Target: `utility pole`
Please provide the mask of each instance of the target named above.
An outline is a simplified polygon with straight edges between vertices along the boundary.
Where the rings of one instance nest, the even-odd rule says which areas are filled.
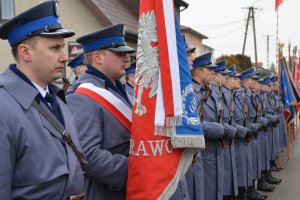
[[[256,34],[255,23],[255,19],[254,10],[261,10],[263,9],[256,8],[252,6],[250,7],[244,8],[242,9],[246,9],[250,10],[248,12],[248,16],[246,24],[246,28],[244,40],[242,54],[243,56],[245,52],[246,42],[246,40],[248,32],[248,28],[250,19],[252,20],[253,30],[254,40],[255,56],[255,64],[256,68],[258,66],[257,51]]]
[[[267,62],[266,67],[269,68],[270,67],[269,62],[269,43],[270,37],[274,36],[272,35],[265,35],[267,39]]]

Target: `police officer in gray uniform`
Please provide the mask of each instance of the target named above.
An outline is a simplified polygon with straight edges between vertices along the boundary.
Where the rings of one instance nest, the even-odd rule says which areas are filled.
[[[261,82],[262,86],[262,96],[261,98],[263,102],[263,108],[264,113],[263,115],[268,119],[269,123],[267,130],[265,152],[262,151],[262,159],[264,154],[265,155],[266,155],[264,159],[261,160],[265,162],[264,167],[262,173],[262,180],[265,181],[270,184],[279,184],[281,181],[281,179],[276,178],[271,174],[270,167],[270,162],[271,160],[276,158],[274,145],[275,144],[275,140],[274,136],[277,124],[279,123],[279,115],[278,117],[274,115],[274,105],[273,107],[274,102],[270,100],[275,100],[270,96],[271,94],[271,88],[267,85],[271,83],[270,78],[270,76],[265,76]]]
[[[278,104],[279,102],[278,108],[278,112],[280,117],[279,126],[279,147],[282,148],[286,147],[288,143],[287,132],[287,128],[284,115],[284,106],[281,99],[281,96],[278,96]],[[275,82],[275,84],[273,90],[274,91],[278,94],[278,90],[279,90],[278,86],[278,82]]]
[[[234,112],[233,115],[234,125],[237,127],[238,131],[234,140],[235,148],[236,167],[237,175],[238,193],[237,200],[245,200],[246,187],[248,186],[247,180],[251,178],[251,170],[248,170],[248,164],[250,159],[251,162],[251,154],[249,155],[249,151],[247,151],[247,146],[249,146],[249,139],[252,135],[252,131],[247,127],[245,116],[245,112],[244,107],[237,97],[237,93],[241,86],[241,82],[239,78],[238,78],[241,74],[238,73],[234,64],[227,69],[231,71],[228,75],[229,78],[227,82],[231,84],[231,86],[227,86],[233,90],[232,104]],[[251,182],[252,185],[252,179]]]
[[[69,87],[73,85],[75,85],[76,82],[79,76],[87,70],[87,68],[85,62],[84,54],[82,53],[78,55],[71,60],[69,61],[68,66],[72,69],[74,74],[75,74],[75,76],[74,80],[72,80],[69,86]]]
[[[269,135],[271,130],[272,133],[272,129],[269,124],[270,124],[270,120],[268,120],[268,127],[265,128],[261,130],[259,136],[261,151],[261,176],[258,180],[258,182],[257,189],[262,191],[271,192],[273,191],[275,187],[268,184],[265,180],[265,171],[270,169],[269,160],[270,160],[269,145]],[[261,117],[268,117],[268,108],[266,102],[268,101],[267,96],[267,91],[265,87],[264,86],[265,82],[268,77],[269,76],[258,79],[257,80],[255,87],[256,85],[256,90],[257,92],[255,96],[255,102],[259,105],[256,107],[260,107],[261,108],[257,111]]]
[[[255,138],[260,130],[262,125],[255,122],[256,114],[256,109],[253,103],[253,94],[250,89],[254,89],[255,83],[254,79],[259,77],[254,75],[254,68],[250,68],[241,73],[239,77],[241,81],[242,86],[237,94],[237,97],[241,104],[243,105],[246,119],[245,118],[245,123],[246,127],[250,129],[253,134],[247,137],[247,147],[246,145],[247,153],[247,174],[250,174],[250,176],[247,176],[247,190],[246,195],[247,199],[255,199],[262,200],[267,198],[265,194],[262,193],[255,190],[255,183],[253,174],[258,174],[257,165],[261,165],[257,161],[259,151],[257,151],[257,138]],[[257,167],[253,167],[254,164]]]
[[[117,102],[122,108],[120,112],[131,112],[131,103],[122,84],[119,80],[125,74],[125,70],[128,65],[129,59],[128,54],[136,51],[126,44],[124,36],[126,27],[122,24],[117,24],[80,37],[76,40],[83,45],[88,70],[81,75],[77,81],[77,86],[67,96],[67,101],[71,111],[74,114],[81,146],[88,161],[89,165],[86,170],[86,175],[85,188],[87,200],[104,199],[112,199],[117,200],[126,198],[126,186],[127,178],[130,134],[130,130],[122,122],[118,120],[118,115],[104,103],[100,102],[88,93],[85,93],[81,88],[92,90],[92,92],[105,92],[101,98],[111,98],[106,100],[109,102]],[[187,188],[177,187],[181,190],[175,193],[179,195],[185,195],[188,200],[188,195]],[[182,189],[187,193],[183,194]]]
[[[272,76],[270,79],[272,83],[271,88],[272,92],[272,96],[274,99],[274,105],[273,109],[278,117],[279,118],[279,122],[276,128],[277,128],[276,133],[276,151],[277,149],[276,155],[276,160],[275,160],[271,160],[270,167],[272,172],[273,171],[279,171],[283,169],[282,167],[278,165],[276,161],[277,160],[278,160],[280,148],[280,136],[285,134],[285,133],[282,129],[282,133],[281,131],[281,127],[280,127],[282,115],[281,110],[281,103],[280,99],[278,95],[278,83],[276,82],[276,78],[278,77]]]
[[[222,122],[225,128],[225,134],[223,139],[224,147],[224,182],[223,199],[228,200],[235,199],[238,193],[237,181],[236,166],[235,156],[234,141],[237,131],[236,127],[231,126],[232,123],[231,118],[231,90],[227,87],[231,87],[227,82],[227,74],[231,72],[226,69],[226,62],[227,61],[223,60],[216,63],[219,66],[213,69],[217,74],[218,79],[220,83],[218,93],[219,101],[223,110],[222,117]]]
[[[211,53],[207,53],[195,58],[193,65],[193,70],[191,71],[193,80],[193,86],[196,98],[198,102],[199,115],[202,122],[204,132],[206,140],[205,141],[206,147],[201,153],[203,165],[204,177],[204,199],[219,200],[223,200],[223,189],[224,167],[224,152],[221,141],[224,135],[224,126],[218,123],[218,118],[220,106],[217,100],[211,94],[210,88],[207,87],[212,79],[216,79],[215,74],[211,69],[217,66],[213,62],[211,57]]]
[[[67,95],[67,101],[70,109],[74,116],[78,131],[79,139],[85,155],[89,163],[86,173],[85,190],[87,200],[102,199],[125,199],[126,191],[127,172],[129,148],[130,132],[104,105],[97,102],[89,96],[77,92],[80,86],[87,83],[91,84],[99,90],[103,89],[107,91],[114,97],[120,100],[123,106],[129,110],[131,109],[131,104],[121,83],[118,79],[125,74],[125,67],[128,66],[129,58],[128,54],[134,52],[135,50],[126,45],[124,38],[124,25],[117,24],[80,37],[76,40],[83,45],[88,70],[81,75],[77,81],[77,86],[72,93]]]
[[[186,177],[187,186],[189,194],[189,198],[192,200],[204,200],[204,180],[203,163],[202,159],[201,152],[198,152],[194,157],[192,164],[186,173],[185,177]],[[195,59],[194,54],[194,52],[196,48],[190,44],[187,43],[184,35],[182,35],[185,45],[189,63],[190,69],[192,69],[192,66]],[[194,90],[196,95],[197,104],[199,104],[200,100],[200,95],[197,95],[197,91],[195,91],[195,87],[200,86],[194,82],[193,81]]]
[[[136,62],[137,61],[135,61],[130,64],[130,66],[126,69],[125,80],[126,78],[126,83],[124,85],[127,95],[132,105],[134,102],[134,94],[135,78]]]
[[[65,103],[64,92],[51,83],[61,77],[63,68],[68,59],[64,49],[64,38],[73,36],[74,32],[64,29],[58,19],[58,5],[53,1],[47,1],[20,14],[9,20],[0,27],[0,38],[9,42],[16,63],[9,66],[0,76],[0,99],[2,99],[0,106],[0,156],[1,160],[0,169],[0,200],[21,199],[41,199],[45,200],[62,199],[84,199],[83,189],[84,185],[84,179],[80,164],[87,164],[82,155],[73,118]]]

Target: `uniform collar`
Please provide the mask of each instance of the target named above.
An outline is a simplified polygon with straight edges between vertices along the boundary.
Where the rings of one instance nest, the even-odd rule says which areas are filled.
[[[226,93],[230,94],[232,90],[226,87],[222,87],[222,91],[225,93]]]
[[[126,85],[132,88],[134,87],[130,84],[131,83],[126,82]]]
[[[46,95],[46,93],[49,93],[49,89],[47,85],[46,89],[44,89],[40,86],[33,82],[32,83],[42,96],[44,99]]]
[[[218,92],[219,91],[219,87],[216,85],[211,83],[209,86],[209,88],[213,91],[217,91]]]
[[[201,89],[203,88],[204,89],[202,86],[193,79],[192,82],[193,88],[197,93],[200,92]]]
[[[40,100],[45,101],[39,91],[29,79],[19,70],[17,68],[15,64],[11,64],[0,76],[0,87],[2,86],[1,85],[6,88],[9,93],[15,98],[24,109],[28,109],[31,104],[32,104],[33,101],[37,96]],[[64,91],[52,84],[48,84],[49,93],[56,95],[63,101],[66,102],[65,100]]]
[[[16,65],[10,65],[9,68],[4,71],[0,76],[0,85],[2,85],[13,98],[15,98],[22,107],[27,110],[35,98],[39,93],[39,92],[25,75],[16,68]]]

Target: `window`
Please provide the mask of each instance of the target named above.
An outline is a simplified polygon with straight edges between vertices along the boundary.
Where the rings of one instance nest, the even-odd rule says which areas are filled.
[[[7,20],[12,18],[13,16],[14,18],[14,0],[0,0],[0,8],[1,20]]]

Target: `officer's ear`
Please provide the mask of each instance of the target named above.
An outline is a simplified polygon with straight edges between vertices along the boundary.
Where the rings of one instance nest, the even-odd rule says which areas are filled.
[[[18,50],[17,48],[18,54],[18,58],[19,56],[18,60],[22,60],[26,62],[30,62],[32,57],[32,47],[30,47],[30,45],[23,43],[22,43],[18,45]]]
[[[98,51],[94,51],[92,56],[93,58],[93,62],[97,64],[100,64],[100,66],[103,62],[104,58],[104,54],[105,54],[104,50],[100,50]]]
[[[135,74],[134,73],[129,75],[129,80],[134,81],[135,79]]]

